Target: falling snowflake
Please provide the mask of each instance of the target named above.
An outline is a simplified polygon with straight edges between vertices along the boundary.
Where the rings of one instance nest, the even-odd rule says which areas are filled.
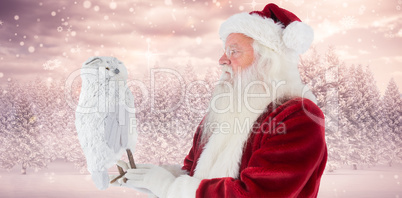
[[[388,33],[384,33],[384,37],[387,38],[391,38],[391,39],[395,37],[395,35],[391,32],[386,32]]]
[[[112,1],[109,5],[110,9],[114,10],[115,9],[117,8],[117,3]]]
[[[353,27],[353,26],[357,24],[357,21],[354,16],[346,16],[344,17],[339,21],[342,26],[347,29],[349,29]]]
[[[55,60],[49,60],[45,63],[43,65],[44,70],[54,70],[56,68],[60,67],[61,63],[61,61],[57,59],[53,59]]]
[[[91,2],[89,1],[84,1],[83,3],[83,7],[87,9],[91,7]]]
[[[172,5],[172,0],[165,0],[164,3],[165,1],[165,5]]]
[[[296,6],[302,6],[300,5],[304,4],[304,0],[295,0],[291,2]]]
[[[64,27],[59,26],[58,28],[57,26],[57,31],[60,32],[62,32],[63,28]]]
[[[4,22],[0,20],[0,25],[3,25]]]
[[[249,4],[251,6],[252,10],[255,10],[255,7],[260,4],[262,3],[258,3],[254,0],[251,1],[253,2],[247,3],[243,3],[245,4]],[[240,10],[244,9],[243,5],[242,7],[241,5],[242,9],[239,7]]]
[[[75,53],[80,53],[81,51],[81,49],[77,44],[75,48],[71,48],[70,52],[74,54]]]
[[[359,12],[357,12],[361,15],[363,15],[366,9],[366,6],[362,5],[361,5],[359,9]]]

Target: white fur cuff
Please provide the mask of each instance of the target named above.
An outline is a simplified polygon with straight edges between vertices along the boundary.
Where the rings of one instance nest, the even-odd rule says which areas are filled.
[[[167,197],[170,198],[188,198],[195,197],[196,195],[196,191],[201,181],[200,179],[186,175],[183,175],[179,177],[175,179],[175,180],[171,185],[168,191]]]
[[[188,172],[184,170],[181,169],[182,166],[180,165],[173,164],[175,165],[162,165],[161,167],[165,169],[175,176],[175,177],[179,177],[179,176],[188,174]]]

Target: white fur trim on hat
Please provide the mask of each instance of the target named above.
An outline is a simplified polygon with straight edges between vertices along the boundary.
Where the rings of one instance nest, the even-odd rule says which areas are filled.
[[[290,49],[296,50],[295,51],[300,54],[303,53],[308,50],[314,38],[314,33],[312,28],[308,25],[302,22],[296,21],[295,21],[291,23],[283,30],[283,34],[282,39],[286,46]]]
[[[228,18],[221,26],[219,32],[221,40],[225,43],[228,36],[232,33],[241,33],[252,38],[257,41],[278,53],[283,54],[290,49],[300,54],[306,51],[312,43],[314,35],[312,28],[303,22],[296,21],[291,23],[284,29],[283,23],[276,23],[270,18],[263,18],[257,14],[239,13]]]

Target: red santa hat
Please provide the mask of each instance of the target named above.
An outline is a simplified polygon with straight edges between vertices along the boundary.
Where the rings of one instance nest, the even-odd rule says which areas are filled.
[[[299,54],[304,53],[310,46],[313,40],[314,33],[311,27],[304,23],[294,14],[289,11],[279,7],[272,3],[265,6],[265,8],[261,11],[253,11],[249,13],[239,13],[228,18],[221,26],[219,32],[221,40],[225,43],[229,34],[234,33],[241,33],[252,38],[262,44],[268,47],[278,53],[283,54],[291,50]]]

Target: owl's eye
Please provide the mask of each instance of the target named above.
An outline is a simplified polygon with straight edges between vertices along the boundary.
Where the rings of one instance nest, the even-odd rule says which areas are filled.
[[[110,70],[110,68],[108,67],[106,67],[106,70]]]

